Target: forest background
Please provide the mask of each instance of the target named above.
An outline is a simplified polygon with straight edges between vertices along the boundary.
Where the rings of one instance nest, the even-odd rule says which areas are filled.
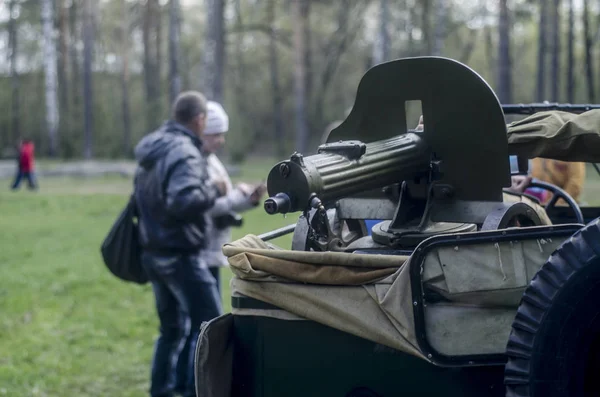
[[[487,80],[503,103],[550,101],[577,103],[595,103],[600,79],[600,3],[586,0],[397,0],[3,0],[0,4],[0,112],[0,157],[10,158],[20,137],[34,138],[40,156],[61,159],[130,159],[135,143],[169,116],[169,101],[181,90],[198,89],[211,99],[224,103],[232,122],[224,157],[231,163],[240,163],[252,155],[283,157],[295,150],[313,152],[330,122],[342,119],[353,104],[360,77],[374,64],[403,57],[436,55],[453,58],[470,66]]]

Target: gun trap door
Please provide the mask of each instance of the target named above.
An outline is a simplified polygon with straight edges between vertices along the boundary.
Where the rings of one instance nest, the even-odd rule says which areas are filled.
[[[407,102],[421,101],[424,124],[423,136],[433,152],[433,160],[441,160],[436,182],[453,186],[453,200],[466,201],[502,201],[502,188],[510,185],[510,170],[506,124],[501,106],[494,92],[482,77],[465,65],[450,59],[438,57],[419,57],[395,60],[375,66],[364,75],[358,87],[355,103],[348,117],[336,128],[331,131],[327,141],[358,140],[367,143],[403,134],[408,131],[405,107]]]

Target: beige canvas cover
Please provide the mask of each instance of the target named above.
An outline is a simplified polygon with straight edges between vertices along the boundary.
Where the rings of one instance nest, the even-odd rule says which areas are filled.
[[[390,274],[384,277],[378,273],[364,272],[370,276],[358,280],[353,271],[353,253],[323,253],[288,251],[261,241],[255,236],[249,236],[223,247],[235,276],[231,282],[232,293],[245,295],[280,307],[284,312],[274,310],[261,312],[233,309],[235,315],[261,315],[285,319],[300,318],[314,321],[428,360],[419,349],[414,328],[413,305],[409,270],[410,258],[368,254],[371,269],[386,269]],[[427,255],[423,268],[423,281],[425,290],[435,291],[446,298],[448,302],[427,305],[425,309],[427,336],[434,347],[444,354],[503,353],[520,297],[533,276],[563,239],[541,239],[495,244],[460,245],[437,248]],[[317,282],[308,281],[310,277],[288,270],[307,263],[329,267],[340,267],[329,282],[324,272]],[[266,272],[265,262],[272,268],[278,268],[276,273]],[[345,277],[352,279],[352,285],[339,282]],[[337,259],[337,265],[327,261],[333,257]]]
[[[508,125],[508,135],[509,153],[528,158],[534,158],[539,157],[565,161],[580,162],[600,162],[600,110],[591,110],[580,114],[575,114],[562,111],[552,111],[540,112]]]
[[[361,254],[350,255],[339,252],[309,252],[285,250],[263,241],[259,237],[250,234],[239,240],[223,246],[223,251],[228,260],[233,272],[241,278],[249,280],[259,280],[272,278],[276,280],[288,280],[306,283],[337,285],[359,285],[379,280],[394,273],[408,258],[407,256],[377,256]]]
[[[530,198],[525,195],[515,193],[503,192],[503,199],[504,203],[509,203],[522,202],[528,205],[533,208],[533,209],[539,217],[541,221],[542,225],[552,225],[552,221],[547,214],[543,206],[542,206],[536,201]]]

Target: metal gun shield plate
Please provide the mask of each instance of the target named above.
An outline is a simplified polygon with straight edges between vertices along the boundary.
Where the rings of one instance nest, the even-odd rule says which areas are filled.
[[[328,142],[343,140],[359,140],[367,143],[392,137],[407,133],[405,102],[417,100],[421,101],[424,121],[424,136],[435,157],[442,160],[440,183],[454,186],[454,199],[462,201],[502,201],[502,188],[510,185],[510,171],[506,125],[502,108],[494,92],[482,77],[466,65],[450,59],[438,57],[419,57],[402,59],[380,64],[367,71],[358,87],[355,103],[348,117],[329,134]]]

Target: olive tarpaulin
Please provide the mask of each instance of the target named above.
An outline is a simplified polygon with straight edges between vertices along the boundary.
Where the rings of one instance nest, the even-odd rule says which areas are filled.
[[[600,162],[600,110],[591,110],[580,114],[576,114],[563,111],[550,111],[540,112],[508,125],[508,136],[509,154],[532,159],[537,157],[574,162]]]

